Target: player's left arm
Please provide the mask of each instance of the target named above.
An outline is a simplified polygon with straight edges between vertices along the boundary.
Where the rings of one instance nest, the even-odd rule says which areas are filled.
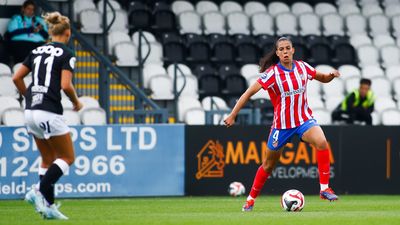
[[[316,72],[315,76],[314,80],[315,79],[323,83],[328,83],[334,79],[335,78],[340,76],[340,74],[337,70],[333,70],[333,71],[327,74],[317,71]]]
[[[26,66],[27,65],[22,64],[13,76],[12,79],[15,85],[20,93],[25,96],[26,91],[26,87],[23,79],[24,79],[25,76],[28,75],[31,70],[31,69]]]

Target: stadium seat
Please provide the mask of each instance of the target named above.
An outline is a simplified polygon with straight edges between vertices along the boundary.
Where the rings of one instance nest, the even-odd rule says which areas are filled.
[[[266,100],[266,99],[270,100],[270,97],[268,91],[264,90],[265,89],[260,89],[259,91],[252,96],[251,97],[250,99],[253,100],[262,99]],[[259,76],[254,76],[246,79],[247,81],[248,86],[250,86],[256,82],[259,78]]]
[[[12,77],[9,75],[1,76],[0,77],[0,96],[5,96],[16,97],[19,95],[17,90],[12,80]]]
[[[167,72],[163,66],[159,64],[146,64],[143,69],[143,86],[146,88],[150,87],[149,86],[149,81],[153,78],[151,77],[162,75],[168,76],[167,73]]]
[[[392,17],[398,15],[400,15],[400,6],[398,1],[397,3],[388,5],[385,8],[385,15],[388,17]]]
[[[251,22],[253,30],[252,29],[252,34],[255,35],[267,34],[268,35],[273,35],[275,34],[274,29],[274,24],[273,19],[270,14],[264,13],[258,13],[251,16]]]
[[[10,77],[12,76],[12,72],[10,67],[6,64],[2,63],[0,63],[0,76],[10,76]]]
[[[144,4],[140,2],[136,1],[132,1],[129,6],[128,21],[129,21],[130,31],[131,33],[136,31],[139,29],[147,29],[151,26],[152,22],[152,14],[149,8]]]
[[[353,47],[357,49],[361,46],[366,45],[372,45],[372,41],[370,37],[369,37],[365,34],[355,34],[350,37],[350,43]]]
[[[361,8],[362,15],[365,17],[368,17],[379,14],[383,14],[383,11],[381,7],[380,7],[378,2],[376,3],[371,3],[362,5]]]
[[[25,122],[24,109],[18,107],[16,108],[8,108],[2,112],[2,123],[6,126],[24,126],[25,124]]]
[[[208,111],[213,110],[230,110],[226,103],[222,98],[215,96],[207,96],[209,97],[205,97],[201,102],[204,110]],[[220,115],[218,114],[214,114],[213,120],[213,124],[216,125],[222,125],[224,124],[223,119],[229,115],[227,114]]]
[[[381,125],[381,118],[379,113],[374,111],[374,112],[371,113],[372,121],[372,125],[377,126],[377,125]]]
[[[222,83],[221,78],[215,75],[201,75],[203,76],[199,77],[198,82],[200,98],[207,96],[219,96],[221,95],[222,87]]]
[[[384,97],[390,97],[392,96],[392,92],[391,83],[384,77],[375,77],[372,79],[372,83],[371,88],[377,98]]]
[[[223,15],[227,16],[229,14],[236,12],[243,12],[243,9],[241,5],[235,1],[223,1],[220,5],[220,11]]]
[[[322,85],[322,89],[324,93],[324,96],[334,97],[335,96],[343,96],[344,92],[344,82],[340,79],[334,79],[330,82]]]
[[[144,44],[147,45],[149,41],[149,43],[153,43],[157,42],[156,39],[156,37],[150,32],[146,31],[142,31],[142,35],[140,40],[142,45]],[[131,37],[132,38],[132,42],[137,46],[141,45],[139,43],[140,32],[134,32]]]
[[[400,63],[400,48],[395,45],[385,45],[387,46],[383,46],[380,50],[380,54],[382,61],[382,66],[386,68],[392,66],[399,65]]]
[[[163,59],[164,63],[168,64],[175,63],[180,63],[185,61],[186,59],[186,48],[184,44],[179,42],[167,42],[169,43],[164,43],[163,46],[164,57]]]
[[[212,1],[200,0],[202,1],[197,2],[195,7],[198,14],[202,15],[208,12],[219,11],[219,7]]]
[[[152,99],[157,100],[173,100],[174,98],[173,85],[173,81],[168,75],[164,74],[165,75],[156,75],[152,77],[149,81],[149,87],[152,92],[151,97]]]
[[[395,38],[396,36],[399,41],[400,33],[400,14],[398,15],[393,16],[391,20],[393,31],[392,33]]]
[[[67,96],[65,96],[61,98],[61,103],[63,107],[64,110],[73,110],[73,105],[72,103]]]
[[[341,43],[343,44],[338,44],[333,47],[333,57],[332,61],[334,65],[338,66],[346,64],[351,64],[356,65],[357,63],[357,55],[355,50],[352,45],[345,43]]]
[[[180,121],[184,121],[185,118],[188,111],[192,109],[199,109],[203,110],[202,106],[199,100],[196,98],[188,96],[182,96],[182,97],[178,99],[178,120]]]
[[[367,22],[365,18],[360,14],[351,14],[345,17],[345,24],[347,28],[347,35],[350,36],[362,34],[362,35],[366,35],[367,33]]]
[[[356,76],[352,77],[349,77],[345,79],[345,88],[346,94],[350,93],[354,90],[359,88],[360,79],[361,79],[360,77]]]
[[[296,35],[298,34],[297,27],[297,20],[296,16],[289,12],[285,12],[287,13],[283,13],[276,15],[275,24],[276,22],[277,32],[276,30],[277,35],[282,35],[287,34]]]
[[[236,45],[237,53],[237,55],[236,62],[241,65],[251,63],[256,62],[259,60],[260,56],[259,49],[256,44],[250,43],[243,43]]]
[[[244,64],[240,69],[240,73],[247,81],[248,79],[248,78],[256,76],[257,77],[258,77],[260,73],[259,72],[259,65],[255,64]]]
[[[315,12],[314,11],[313,7],[309,4],[305,2],[294,2],[291,6],[291,11],[294,15],[299,16],[302,14],[311,13]]]
[[[211,12],[209,12],[204,14],[203,16],[204,34],[211,34],[215,33],[220,34],[226,34],[225,25],[225,19],[223,15],[219,12],[215,11]]]
[[[318,2],[314,7],[314,12],[319,16],[321,16],[332,13],[337,13],[337,9],[333,4],[326,2]]]
[[[192,11],[185,11],[178,15],[178,19],[180,27],[179,28],[181,34],[191,33],[198,34],[202,34],[201,23],[201,18],[196,12]]]
[[[119,43],[126,42],[130,42],[131,40],[131,39],[128,34],[125,33],[120,31],[113,31],[115,32],[110,32],[107,37],[108,43],[109,54],[110,53],[112,53],[115,45]]]
[[[193,71],[194,75],[199,78],[200,77],[204,75],[217,75],[217,72],[215,68],[209,64],[200,64],[196,66]]]
[[[110,8],[112,7],[114,10],[120,10],[121,8],[121,6],[118,1],[112,0],[107,0],[106,8],[106,12],[107,11],[113,10]],[[101,14],[103,14],[104,6],[104,0],[101,0],[97,2],[97,8]],[[111,6],[111,7],[110,7],[109,3],[110,5],[111,3]]]
[[[313,110],[313,115],[316,120],[318,124],[323,125],[331,125],[332,123],[331,118],[331,114],[328,110],[320,108],[317,108]]]
[[[215,43],[212,49],[212,56],[211,60],[216,63],[231,63],[235,61],[236,57],[235,46],[228,42],[217,42],[219,43]]]
[[[21,108],[20,104],[17,99],[12,97],[6,96],[0,96],[0,119],[3,113],[3,112],[9,108]]]
[[[332,14],[327,14],[323,16],[322,17],[322,23],[323,31],[323,35],[327,36],[334,35],[339,35],[343,36],[345,34],[344,31],[344,26],[342,16],[339,16],[341,15],[334,13],[330,13]]]
[[[96,9],[84,9],[79,15],[79,21],[81,25],[82,26],[80,31],[85,34],[100,34],[103,32],[102,25],[102,14]]]
[[[394,66],[390,66],[386,68],[385,73],[386,78],[390,80],[391,81],[396,80],[394,79],[400,78],[400,65],[392,65]]]
[[[185,76],[181,76],[177,77],[176,85],[177,89],[176,91],[180,93],[182,94],[179,96],[191,96],[197,98],[199,97],[198,90],[198,81],[196,77],[192,75],[187,75]],[[173,77],[171,80],[173,81]]]
[[[189,44],[188,43],[187,52],[187,62],[189,63],[193,63],[195,64],[208,62],[210,59],[211,54],[211,50],[209,44],[206,42],[200,41],[198,42],[193,42]]]
[[[375,99],[374,107],[375,111],[377,111],[379,113],[383,112],[384,110],[391,109],[397,109],[396,104],[391,97],[379,97]]]
[[[265,5],[263,3],[255,1],[249,1],[245,3],[244,7],[244,11],[249,17],[257,13],[267,13],[267,9]]]
[[[362,71],[362,77],[364,78],[368,78],[370,79],[376,77],[382,77],[384,76],[384,72],[380,66],[378,65],[367,65],[363,67],[362,68],[361,73]]]
[[[345,17],[351,14],[360,14],[361,12],[357,5],[355,4],[350,3],[348,4],[342,4],[338,6],[338,10],[339,14],[343,17]]]
[[[152,15],[153,23],[152,29],[156,31],[157,32],[164,32],[173,31],[177,29],[176,18],[176,16],[170,8],[171,7],[167,4],[162,2],[156,2]],[[161,5],[165,4],[165,6]]]
[[[79,113],[75,111],[68,109],[64,109],[63,114],[63,116],[67,125],[70,126],[80,125],[81,123],[81,119]]]
[[[310,58],[307,60],[312,64],[330,64],[332,59],[331,49],[330,49],[329,45],[321,43],[317,43],[310,46]]]
[[[381,14],[376,14],[378,15],[373,15],[368,18],[370,33],[371,36],[373,37],[378,35],[387,34],[389,35],[390,33],[389,28],[390,30],[390,25],[389,20],[385,15]]]
[[[73,17],[74,21],[78,21],[78,16],[83,10],[90,9],[96,9],[96,7],[93,1],[86,1],[78,0],[74,0],[73,3],[73,9],[74,15]]]
[[[348,77],[356,76],[361,77],[361,72],[359,68],[353,65],[342,65],[338,67],[338,70],[341,75],[340,79],[346,79]]]
[[[311,109],[311,110],[318,109],[323,109],[325,108],[324,104],[322,100],[319,96],[314,96],[308,95],[307,99],[308,105]]]
[[[398,78],[392,81],[393,85],[393,89],[394,95],[397,99],[398,100],[400,100],[400,79]]]
[[[226,16],[226,17],[228,29],[228,33],[229,35],[244,34],[249,35],[250,33],[249,24],[249,20],[247,16],[247,15],[242,12],[233,12]]]
[[[400,124],[400,111],[396,109],[390,109],[383,111],[381,114],[382,125],[389,126],[399,126]]]
[[[307,92],[308,96],[321,96],[321,83],[317,81],[313,81],[315,80],[307,82]]]
[[[218,74],[223,79],[229,76],[238,75],[240,75],[240,71],[236,65],[234,64],[224,64],[226,65],[222,65],[219,67]]]
[[[369,45],[363,45],[358,48],[357,53],[359,61],[359,67],[363,68],[364,67],[368,65],[379,65],[379,53],[375,46]]]
[[[192,108],[187,111],[185,115],[184,122],[189,125],[205,125],[205,113],[203,109],[201,108]]]
[[[137,53],[138,53],[138,48],[131,42],[121,42],[114,45],[113,52],[117,60],[116,61],[116,66],[127,67],[135,66],[139,65]]]
[[[173,12],[178,16],[182,13],[185,12],[190,11],[194,11],[195,9],[191,2],[188,1],[179,0],[172,2],[172,3],[171,7]]]
[[[312,13],[308,13],[306,14],[302,14],[298,17],[299,23],[299,31],[300,35],[306,36],[307,35],[321,35],[320,24],[320,20],[317,14]]]
[[[330,65],[322,64],[315,66],[315,69],[320,72],[325,73],[329,73],[333,71],[334,69],[335,68]]]
[[[222,92],[225,96],[231,97],[235,96],[239,96],[244,93],[244,92],[247,88],[247,82],[243,76],[239,75],[233,75],[226,77],[224,80],[224,88]]]
[[[94,125],[104,125],[107,123],[106,120],[106,115],[105,111],[101,108],[90,108],[83,111],[82,110],[81,116],[81,120],[83,125],[91,126]]]
[[[125,10],[116,10],[114,11],[116,12],[111,11],[107,11],[107,18],[109,18],[107,21],[109,27],[111,23],[111,26],[109,29],[110,32],[117,31],[127,33],[129,32],[128,23],[128,18],[127,14]],[[115,12],[115,17],[115,18],[113,16]],[[114,22],[112,19],[114,18]]]
[[[187,65],[183,64],[172,64],[167,67],[167,72],[169,76],[173,79],[175,76],[175,69],[177,69],[176,72],[176,76],[189,76],[193,75],[192,71],[191,70]]]
[[[344,100],[345,96],[343,95],[339,96],[339,95],[335,96],[325,96],[325,106],[327,110],[331,112]]]
[[[268,4],[268,12],[271,16],[276,17],[276,16],[281,14],[290,12],[290,9],[288,5],[283,2],[279,1],[273,1]]]
[[[309,51],[308,47],[304,44],[296,43],[298,44],[294,44],[295,52],[293,58],[296,60],[305,60],[309,58]]]
[[[148,57],[146,59],[145,64],[163,64],[163,51],[162,46],[158,43],[150,43],[150,45],[145,45],[147,44],[141,45],[142,51],[141,49],[142,55],[142,56],[146,56],[148,52],[149,53]]]
[[[373,41],[373,45],[378,48],[381,48],[386,45],[395,45],[395,40],[388,34],[381,34],[383,35],[378,35],[374,36]]]

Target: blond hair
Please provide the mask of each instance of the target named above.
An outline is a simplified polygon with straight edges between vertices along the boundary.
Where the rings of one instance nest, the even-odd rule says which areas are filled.
[[[48,31],[51,36],[55,36],[63,34],[65,30],[71,29],[70,28],[70,21],[68,17],[62,15],[58,12],[49,12],[51,13],[46,13],[43,17],[49,28]]]

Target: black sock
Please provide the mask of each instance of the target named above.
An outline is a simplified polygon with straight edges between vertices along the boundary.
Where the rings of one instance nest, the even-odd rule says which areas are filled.
[[[63,174],[62,170],[60,168],[57,164],[52,164],[42,179],[40,185],[40,191],[48,203],[51,205],[54,203],[54,186],[55,184]]]

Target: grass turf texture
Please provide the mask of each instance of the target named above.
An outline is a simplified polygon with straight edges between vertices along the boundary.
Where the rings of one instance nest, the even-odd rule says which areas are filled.
[[[216,224],[220,225],[245,224],[255,225],[260,224],[272,224],[276,225],[283,224],[328,225],[332,224],[336,225],[343,224],[350,225],[354,224],[367,225],[400,224],[400,196],[341,195],[338,202],[321,201],[318,196],[305,196],[306,202],[305,207],[302,212],[284,212],[280,206],[280,196],[263,196],[258,198],[254,210],[250,212],[241,212],[241,207],[246,197],[235,198],[231,197],[171,197],[149,198],[109,199],[73,199],[61,200],[62,204],[61,211],[71,218],[67,221],[45,221],[34,211],[32,206],[21,200],[13,201],[0,201],[0,225],[29,224],[64,224],[85,225],[94,224],[98,225],[107,224]]]

